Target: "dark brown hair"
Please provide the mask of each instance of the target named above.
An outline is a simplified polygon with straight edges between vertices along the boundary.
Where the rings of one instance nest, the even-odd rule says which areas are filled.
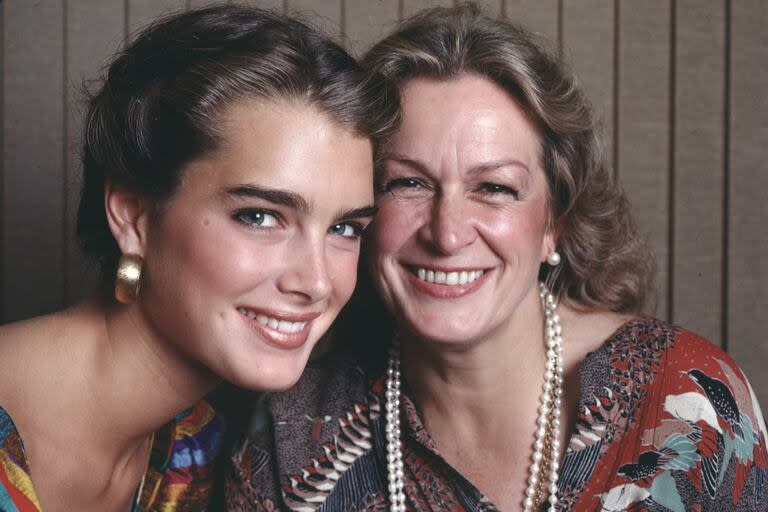
[[[107,223],[104,205],[104,188],[106,179],[159,200],[168,197],[179,183],[181,170],[189,162],[216,148],[220,144],[221,119],[227,107],[234,102],[253,98],[302,100],[324,112],[334,122],[376,143],[393,129],[398,119],[397,92],[388,82],[364,76],[358,64],[339,45],[301,21],[256,8],[221,6],[174,15],[158,20],[140,33],[110,64],[104,85],[90,100],[84,132],[84,184],[78,215],[77,232],[84,249],[101,260],[105,281],[112,279],[120,252]]]
[[[363,59],[363,67],[373,76],[382,76],[401,87],[411,78],[422,76],[448,80],[463,73],[472,73],[485,77],[505,89],[527,112],[538,128],[541,139],[541,158],[549,186],[551,221],[557,233],[557,249],[562,255],[562,263],[554,270],[543,264],[540,277],[550,283],[554,293],[577,307],[620,312],[639,312],[647,298],[652,272],[651,259],[631,217],[627,199],[604,162],[589,102],[564,64],[550,54],[525,30],[507,21],[484,16],[476,6],[466,5],[455,8],[438,8],[425,11],[408,20],[397,30],[374,46]]]

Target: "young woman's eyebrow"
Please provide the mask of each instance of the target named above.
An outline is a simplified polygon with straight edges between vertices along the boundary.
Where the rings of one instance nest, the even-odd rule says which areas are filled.
[[[372,205],[364,207],[346,210],[339,213],[335,218],[335,222],[347,221],[348,220],[356,219],[373,217],[377,211],[376,207]]]
[[[227,189],[227,194],[242,197],[253,197],[262,199],[271,203],[284,206],[298,211],[304,214],[310,214],[311,208],[306,199],[294,192],[278,189],[268,188],[252,184],[245,185],[240,185]]]

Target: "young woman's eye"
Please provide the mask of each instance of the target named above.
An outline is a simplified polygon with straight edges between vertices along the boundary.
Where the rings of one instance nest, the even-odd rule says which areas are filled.
[[[517,198],[518,192],[512,188],[502,185],[494,183],[482,183],[479,188],[481,192],[488,194],[505,194]]]
[[[337,224],[329,228],[329,233],[340,236],[345,238],[354,239],[360,238],[363,230],[363,226],[357,223],[350,222],[346,222]]]
[[[251,209],[237,211],[233,216],[235,219],[249,227],[260,229],[266,229],[278,226],[279,222],[277,215],[265,210]]]

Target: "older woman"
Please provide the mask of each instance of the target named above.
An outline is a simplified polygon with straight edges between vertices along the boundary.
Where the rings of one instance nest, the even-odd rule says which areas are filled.
[[[104,87],[91,99],[85,131],[83,192],[77,228],[85,249],[102,260],[106,287],[115,291],[62,312],[5,326],[0,331],[0,511],[51,511],[206,510],[223,425],[221,417],[201,398],[224,379],[253,390],[286,389],[298,379],[311,350],[353,292],[361,233],[373,214],[373,140],[386,133],[397,117],[396,107],[377,101],[389,95],[384,83],[366,80],[359,65],[340,47],[301,22],[256,9],[223,7],[180,14],[154,23],[112,61]]]
[[[472,7],[431,10],[413,19],[369,51],[364,65],[399,85],[403,124],[381,149],[376,180],[378,213],[368,235],[368,261],[373,283],[395,323],[394,331],[372,321],[364,303],[349,315],[360,327],[347,341],[368,356],[356,367],[337,360],[307,371],[295,390],[271,399],[272,429],[256,430],[235,455],[228,496],[233,510],[271,510],[272,505],[301,511],[416,510],[674,510],[764,510],[768,505],[768,468],[764,419],[744,376],[729,357],[698,336],[639,313],[647,292],[649,263],[631,220],[626,199],[603,164],[587,102],[571,77],[523,31],[503,21],[484,18]],[[392,339],[388,357],[371,342],[381,336]]]

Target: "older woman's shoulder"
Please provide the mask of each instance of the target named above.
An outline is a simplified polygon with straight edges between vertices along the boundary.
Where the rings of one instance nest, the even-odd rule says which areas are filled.
[[[739,376],[738,379],[744,380],[744,376],[735,361],[719,347],[701,335],[684,328],[650,316],[627,320],[606,340],[605,345],[613,354],[622,353],[640,356],[661,366],[668,371],[677,371],[686,374],[690,371],[699,370],[727,371]]]
[[[277,510],[283,508],[294,510],[313,510],[316,503],[325,501],[339,477],[360,460],[359,471],[372,466],[365,463],[372,457],[374,424],[380,414],[378,391],[380,384],[374,370],[358,360],[334,355],[308,365],[298,383],[286,391],[268,394],[253,411],[251,423],[245,440],[234,448],[226,486],[228,510],[253,510],[253,504],[258,503],[257,510]],[[326,509],[337,510],[334,506],[326,503]]]
[[[317,417],[336,416],[356,402],[361,402],[367,399],[371,371],[359,361],[351,358],[342,357],[337,359],[327,358],[313,362],[308,365],[297,383],[286,391],[269,394],[267,401],[274,420],[281,422],[305,421],[309,417]]]
[[[562,502],[574,504],[570,510],[591,509],[598,506],[607,511],[626,510],[638,502],[671,510],[764,510],[768,508],[768,439],[762,413],[752,389],[738,365],[718,347],[699,335],[652,317],[628,320],[608,337],[600,348],[586,358],[582,367],[581,410],[561,473]]]

